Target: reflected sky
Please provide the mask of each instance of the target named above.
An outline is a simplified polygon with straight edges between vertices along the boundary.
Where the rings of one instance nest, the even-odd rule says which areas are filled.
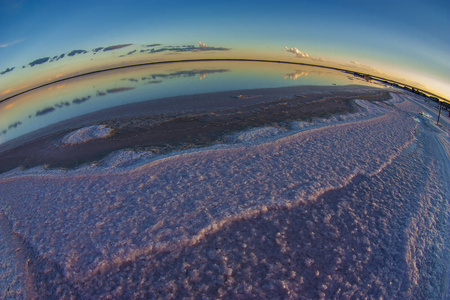
[[[71,118],[112,107],[133,103],[168,97],[234,90],[281,87],[300,85],[326,85],[370,84],[362,80],[341,72],[311,67],[302,67],[291,65],[268,63],[246,62],[218,62],[201,62],[175,63],[127,68],[84,76],[49,85],[13,98],[0,104],[0,113],[4,116],[0,120],[0,144],[33,131]]]
[[[42,76],[41,64],[29,68],[29,63],[48,56],[48,64],[54,58],[53,65],[63,52],[66,56],[55,63],[64,62],[66,68],[59,70],[51,76],[72,71],[79,58],[88,60],[83,64],[91,64],[91,50],[98,49],[96,57],[122,50],[123,60],[128,60],[128,52],[145,55],[147,61],[157,53],[141,52],[136,46],[152,45],[160,55],[188,55],[192,45],[198,50],[198,40],[210,47],[201,49],[230,49],[230,51],[212,51],[225,55],[243,58],[261,57],[266,59],[283,60],[290,59],[301,62],[323,62],[344,65],[349,68],[362,70],[364,65],[367,72],[372,73],[374,68],[385,73],[384,77],[415,85],[422,84],[425,89],[449,98],[450,44],[449,26],[450,2],[442,0],[378,1],[284,1],[280,3],[272,1],[206,1],[202,0],[169,2],[161,1],[111,1],[99,0],[94,2],[85,0],[57,2],[53,0],[0,0],[0,73],[16,67],[0,80],[0,94],[7,89],[18,89]],[[285,48],[297,48],[303,55],[287,52]],[[82,50],[81,54],[68,55],[74,51]],[[95,61],[97,69],[105,66]],[[111,65],[112,61],[104,61],[106,66]],[[84,71],[91,66],[81,65]],[[212,55],[203,51],[201,56]],[[114,64],[122,61],[115,57]]]
[[[281,4],[273,1],[178,1],[174,2],[133,0],[129,1],[66,1],[62,4],[51,0],[8,0],[0,2],[0,99],[10,96],[53,79],[115,66],[159,60],[214,57],[219,58],[254,58],[312,63],[337,67],[375,75],[404,83],[436,94],[450,100],[450,36],[448,32],[449,24],[450,2],[441,0],[379,1],[285,1]],[[29,63],[36,63],[33,68]]]

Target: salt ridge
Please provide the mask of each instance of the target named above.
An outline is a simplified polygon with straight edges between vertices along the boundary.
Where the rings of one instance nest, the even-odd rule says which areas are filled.
[[[25,171],[15,170],[6,174],[0,187],[6,193],[2,201],[7,215],[14,225],[14,230],[29,239],[41,256],[55,261],[64,266],[66,277],[81,286],[141,258],[152,257],[167,251],[176,253],[199,244],[236,223],[262,215],[270,215],[284,208],[288,211],[311,204],[333,190],[347,190],[359,175],[375,181],[393,164],[402,163],[420,175],[421,170],[404,158],[420,149],[416,137],[419,124],[413,119],[417,109],[406,96],[394,96],[390,103],[369,118],[363,114],[356,116],[354,122],[331,123],[311,129],[274,137],[262,134],[259,139],[252,133],[252,145],[218,146],[200,150],[182,152],[163,158],[130,153],[118,153],[106,160],[104,165],[93,167],[88,166],[71,171],[37,169]],[[423,210],[417,214],[408,232],[408,255],[406,259],[410,280],[426,285],[426,279],[413,268],[414,264],[424,265],[419,251],[428,251],[425,242],[434,239],[445,250],[445,244],[437,240],[439,231],[433,229],[431,236],[424,230],[415,238],[413,227],[420,227],[434,216],[429,203],[425,201],[420,204]],[[437,195],[430,200],[444,202],[438,185],[433,185],[433,181],[440,182],[436,176],[427,181],[432,185],[424,185],[425,195]],[[120,172],[108,173],[111,167],[120,165],[124,159]],[[48,216],[48,211],[54,211],[60,221]],[[396,184],[407,184],[406,189],[414,189],[412,181]],[[409,295],[420,293],[411,288]],[[308,267],[314,267],[314,262],[307,262]],[[433,226],[438,226],[438,220],[434,219]],[[428,161],[417,161],[426,166]],[[448,166],[448,160],[441,165]],[[53,232],[51,237],[45,232]],[[2,184],[10,185],[7,189]]]
[[[334,144],[335,134],[342,131],[347,140],[349,131],[354,141],[356,136],[351,132],[355,131],[359,134],[365,131],[361,127],[374,127],[376,123],[377,128],[393,135],[390,122],[401,122],[397,125],[392,127],[402,128],[400,124],[404,125],[409,123],[402,119],[396,120],[393,115],[388,114],[383,116],[353,124],[336,125],[329,128],[321,128],[305,132],[298,133],[290,136],[279,139],[269,143],[254,146],[250,148],[237,148],[203,151],[173,156],[158,160],[141,166],[135,169],[118,174],[108,176],[109,187],[112,183],[119,184],[118,189],[111,190],[111,194],[122,193],[126,191],[133,191],[140,190],[144,191],[142,196],[148,199],[152,199],[152,195],[145,192],[149,188],[140,187],[141,184],[153,186],[152,182],[162,175],[160,183],[153,187],[158,191],[162,183],[169,183],[179,176],[172,171],[169,180],[169,173],[164,174],[165,170],[177,170],[171,167],[177,165],[178,171],[186,168],[180,166],[190,166],[185,171],[191,170],[193,166],[199,165],[200,167],[208,161],[209,168],[205,174],[210,177],[206,182],[220,178],[223,183],[228,182],[227,185],[230,184],[227,178],[229,173],[223,167],[229,162],[239,160],[242,155],[247,162],[248,158],[256,168],[246,175],[237,173],[238,177],[249,178],[242,181],[249,187],[254,185],[247,180],[254,180],[249,175],[257,174],[262,171],[266,172],[274,167],[278,168],[283,164],[285,169],[291,163],[283,162],[283,160],[290,157],[292,159],[298,155],[307,157],[313,155],[318,155],[318,145],[320,145],[317,138],[321,137],[324,143],[330,146]],[[309,166],[303,175],[291,177],[287,174],[283,175],[281,181],[277,180],[273,182],[274,186],[269,190],[278,192],[271,196],[269,195],[273,192],[265,192],[261,194],[255,199],[245,204],[245,202],[226,208],[221,204],[221,208],[218,215],[212,216],[212,220],[221,220],[225,215],[237,216],[245,212],[261,205],[282,205],[284,202],[279,200],[287,198],[283,194],[290,190],[294,191],[293,195],[283,201],[292,203],[297,199],[305,197],[305,195],[315,195],[318,191],[322,193],[334,188],[341,187],[347,183],[350,178],[363,173],[371,174],[378,171],[389,158],[398,154],[405,144],[392,143],[390,152],[383,148],[383,152],[389,152],[389,154],[384,154],[380,161],[372,165],[365,165],[366,158],[359,158],[353,162],[349,161],[342,167],[338,174],[331,166],[333,165],[330,159],[334,159],[334,154],[325,159],[326,163],[320,162],[327,156],[326,152],[321,154],[322,158],[314,158],[313,161],[317,161],[320,164],[316,166]],[[70,174],[71,171],[65,172],[63,178],[57,178],[61,175],[61,171],[49,177],[45,175],[39,175],[35,176],[33,181],[37,180],[42,185],[46,186],[49,192],[55,184],[63,187],[68,185],[64,181],[72,182]],[[164,234],[159,238],[161,230],[157,230],[152,236],[159,240],[163,237],[163,240],[182,239],[186,238],[199,232],[205,227],[210,226],[208,221],[204,224],[202,220],[201,223],[191,225],[188,236],[177,229],[168,235]],[[78,185],[83,186],[83,181],[92,186],[89,182],[101,179],[95,175],[91,178],[89,174],[80,174],[75,171],[74,174]],[[183,186],[189,183],[183,177],[179,177],[176,190],[184,194],[191,189]],[[174,218],[169,219],[165,222],[171,225],[166,228],[177,227],[180,219],[174,215]],[[70,183],[70,190],[78,190],[81,197],[89,199],[96,196],[89,196],[84,192]],[[355,154],[351,145],[347,145],[342,158],[349,155],[351,156]],[[135,187],[119,187],[124,184],[127,186],[130,184],[122,181],[121,176],[127,175],[127,181],[132,180]],[[153,173],[152,169],[156,170],[156,166],[158,166],[157,173],[160,174],[149,181],[145,174],[149,174]],[[61,198],[66,193],[64,189],[60,189],[52,198]],[[170,192],[167,196],[164,196],[167,200],[179,198],[174,192]],[[308,154],[294,154],[305,147],[305,143],[308,144],[307,148]],[[264,167],[264,165],[256,166],[257,163],[256,156],[260,156],[264,164],[270,163]],[[232,190],[228,191],[229,196],[223,195],[225,197],[231,197],[237,199]],[[201,181],[196,184],[196,189],[202,191],[202,186]],[[259,194],[270,186],[257,188]],[[89,194],[101,192],[90,187]],[[250,192],[251,197],[257,196],[256,190]],[[198,211],[191,211],[195,215],[202,211],[201,205]],[[372,134],[379,139],[381,132]],[[300,182],[302,187],[300,190],[295,186]],[[211,169],[212,165],[217,165],[217,170]],[[253,199],[246,195],[247,201]],[[358,142],[361,144],[356,147],[361,147],[364,142]],[[30,181],[30,175],[27,175],[27,181]],[[13,186],[11,178],[8,182]],[[61,253],[64,257],[68,252]],[[105,188],[99,185],[98,188],[103,189]],[[277,158],[279,151],[281,156]],[[108,194],[108,190],[102,192]],[[270,161],[265,159],[271,157]],[[197,166],[193,168],[200,170]],[[259,185],[261,184],[256,182],[254,184]],[[183,208],[183,215],[186,211]],[[405,141],[407,145],[410,141]],[[157,199],[149,201],[151,203]],[[49,241],[49,245],[54,243]],[[405,134],[399,134],[401,137]],[[333,135],[333,139],[329,138]],[[103,203],[110,201],[102,201]],[[108,255],[108,259],[112,258]],[[25,178],[23,177],[18,182]],[[247,208],[248,204],[251,207]],[[327,173],[329,175],[324,177]],[[188,178],[189,182],[192,180]]]

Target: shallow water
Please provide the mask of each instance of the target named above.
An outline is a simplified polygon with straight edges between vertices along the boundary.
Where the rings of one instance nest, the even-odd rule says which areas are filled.
[[[28,133],[61,121],[104,109],[122,105],[175,96],[235,90],[293,86],[298,85],[305,86],[309,85],[326,86],[355,84],[377,86],[341,72],[318,68],[268,63],[244,62],[209,62],[197,63],[175,63],[136,67],[99,73],[68,80],[32,91],[0,103],[0,112],[3,116],[0,120],[0,144]]]

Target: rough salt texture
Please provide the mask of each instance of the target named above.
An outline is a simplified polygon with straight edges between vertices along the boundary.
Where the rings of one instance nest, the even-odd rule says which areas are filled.
[[[278,137],[286,131],[282,129],[274,127],[264,127],[260,128],[256,128],[240,133],[233,134],[225,138],[226,142],[237,143],[247,143],[262,142],[266,140],[274,137]]]
[[[156,157],[145,153],[119,152],[99,164],[70,171],[35,169],[26,171],[16,170],[3,174],[0,182],[1,236],[0,258],[3,264],[0,273],[4,295],[53,297],[104,298],[206,297],[215,298],[365,298],[434,299],[448,297],[449,247],[449,135],[418,114],[423,109],[414,98],[395,94],[391,102],[375,104],[359,101],[364,108],[360,113],[311,123],[297,123],[289,133],[272,127],[235,135],[237,144]],[[14,250],[17,246],[23,255],[14,259]]]
[[[112,135],[112,129],[107,127],[104,125],[94,125],[90,126],[84,127],[70,133],[63,137],[62,142],[64,144],[78,144],[97,139],[104,138],[108,137]]]

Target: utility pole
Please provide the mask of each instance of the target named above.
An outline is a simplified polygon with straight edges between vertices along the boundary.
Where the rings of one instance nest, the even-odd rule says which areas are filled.
[[[439,125],[439,123],[441,111],[442,105],[440,100],[439,103],[439,112],[437,121],[437,125]]]

